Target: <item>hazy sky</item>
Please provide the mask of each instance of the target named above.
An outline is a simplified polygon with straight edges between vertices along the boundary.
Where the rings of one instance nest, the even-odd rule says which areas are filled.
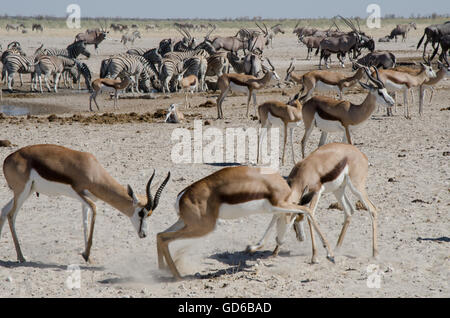
[[[395,14],[399,16],[409,17],[413,14],[429,15],[433,13],[450,14],[450,0],[374,0],[370,1],[350,0],[224,0],[150,0],[143,1],[133,0],[57,0],[2,0],[0,14],[32,16],[33,15],[47,15],[63,17],[67,15],[66,8],[71,3],[78,4],[81,8],[81,16],[97,17],[158,18],[233,18],[247,16],[260,16],[264,18],[295,18],[332,17],[338,15],[367,17],[366,9],[369,4],[374,3],[379,5],[381,9],[381,16],[388,14]]]

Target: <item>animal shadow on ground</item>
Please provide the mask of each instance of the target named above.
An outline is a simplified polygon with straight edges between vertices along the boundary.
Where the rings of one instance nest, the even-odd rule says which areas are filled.
[[[14,261],[1,261],[0,259],[0,267],[11,268],[18,268],[22,267],[27,268],[48,269],[67,270],[67,265],[53,264],[49,264],[38,262],[31,262],[27,261],[23,263],[21,263]],[[103,271],[104,267],[81,266],[79,266],[80,270],[99,271]]]
[[[243,164],[239,163],[216,163],[212,162],[214,163],[206,163],[204,164],[216,167],[231,167],[240,166]]]
[[[450,243],[450,237],[448,237],[442,236],[444,237],[434,238],[425,238],[419,237],[418,236],[417,241],[421,242],[422,241],[431,241],[440,243],[447,242],[445,243]]]
[[[261,259],[269,259],[273,256],[271,251],[259,251],[251,254],[245,251],[237,251],[235,252],[226,252],[213,254],[208,258],[216,260],[222,263],[230,266],[230,267],[205,274],[195,274],[195,278],[200,279],[207,279],[220,277],[224,275],[233,275],[240,272],[252,272],[253,265],[246,263],[250,261],[255,261]],[[289,254],[289,252],[280,252],[277,256],[285,256]]]

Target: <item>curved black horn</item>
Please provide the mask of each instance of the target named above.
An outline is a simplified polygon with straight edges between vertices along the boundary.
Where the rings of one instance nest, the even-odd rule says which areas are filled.
[[[156,170],[154,170],[152,175],[149,180],[146,187],[147,203],[145,207],[146,207],[147,210],[151,210],[151,209],[153,205],[153,198],[151,194],[151,184],[155,175]]]
[[[167,176],[165,180],[162,183],[158,189],[155,194],[155,198],[153,203],[152,210],[155,210],[158,205],[160,196],[164,188],[168,182],[170,178],[170,171],[169,171]]]

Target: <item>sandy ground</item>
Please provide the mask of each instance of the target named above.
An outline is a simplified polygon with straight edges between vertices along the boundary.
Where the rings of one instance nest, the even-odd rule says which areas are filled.
[[[2,105],[24,106],[34,116],[0,119],[0,139],[10,140],[14,145],[0,149],[1,161],[13,151],[30,144],[51,143],[93,153],[109,172],[123,185],[129,184],[141,193],[154,167],[160,180],[170,170],[172,177],[163,194],[159,207],[151,217],[149,227],[150,236],[140,240],[126,217],[103,202],[99,202],[91,264],[85,264],[80,254],[84,246],[79,202],[63,197],[59,198],[33,195],[24,205],[17,217],[16,227],[27,262],[22,264],[16,263],[16,255],[8,226],[4,226],[0,241],[0,297],[431,297],[449,297],[449,207],[450,203],[449,132],[450,83],[447,79],[438,84],[432,104],[426,106],[424,116],[419,117],[417,102],[412,108],[412,120],[403,118],[403,107],[399,107],[394,117],[384,117],[384,110],[377,112],[353,134],[353,141],[368,157],[371,164],[367,186],[369,195],[379,210],[379,259],[371,259],[371,226],[369,214],[363,210],[354,215],[341,251],[336,255],[336,265],[326,261],[324,249],[319,249],[319,264],[310,265],[311,249],[309,231],[305,242],[297,242],[293,231],[286,234],[286,240],[278,257],[269,257],[275,244],[273,232],[264,251],[251,255],[244,253],[246,246],[259,240],[271,218],[267,215],[219,222],[214,233],[200,239],[173,245],[173,254],[185,255],[176,262],[187,279],[176,283],[168,272],[160,271],[157,266],[156,233],[164,230],[177,220],[174,204],[177,194],[191,183],[219,169],[218,164],[174,164],[171,159],[172,146],[171,135],[175,128],[193,129],[193,119],[201,119],[220,129],[232,127],[258,127],[258,121],[245,118],[245,96],[229,96],[224,103],[225,120],[216,120],[216,107],[194,107],[186,111],[187,123],[172,125],[162,123],[162,119],[150,115],[141,120],[135,115],[129,115],[123,120],[96,121],[64,120],[50,114],[72,117],[88,116],[88,93],[62,89],[60,93],[28,94],[28,85],[11,95],[4,91]],[[275,38],[274,49],[267,49],[266,53],[283,78],[291,57],[295,57],[298,71],[315,69],[319,60],[305,61],[306,49],[298,45],[292,33]],[[122,113],[152,114],[174,102],[183,102],[184,96],[176,93],[168,98],[157,94],[155,98],[126,98],[119,100]],[[316,214],[321,228],[332,243],[336,242],[343,220],[343,212],[329,207],[335,200],[333,195],[323,195]],[[401,59],[419,58],[420,54],[413,48],[423,30],[416,30],[406,42],[378,44],[377,49],[390,49]],[[49,46],[64,47],[73,38],[70,34],[55,34],[50,37],[39,36],[19,38],[28,52],[32,52],[43,41]],[[107,55],[125,51],[117,35],[100,46],[100,53],[87,61],[96,78],[101,60]],[[287,100],[298,88],[267,87],[258,96],[258,104],[270,99]],[[166,34],[146,34],[135,46],[151,48]],[[82,288],[68,289],[67,279],[76,276],[69,265],[79,265]],[[13,197],[4,179],[0,177],[0,200],[2,206]],[[195,95],[192,105],[199,105],[209,100],[214,102],[218,94],[210,92]],[[357,87],[345,95],[346,99],[360,104],[366,95]],[[295,130],[294,143],[297,161],[300,157],[300,141],[304,131],[302,125]],[[316,148],[320,133],[315,129],[307,146],[308,153]],[[293,165],[288,150],[286,165],[281,167],[281,173],[287,176]],[[112,102],[104,96],[98,99],[105,111],[112,111]],[[4,45],[14,38],[11,34],[3,34]],[[340,141],[341,135],[331,134],[328,141]],[[375,36],[388,34],[386,29]]]

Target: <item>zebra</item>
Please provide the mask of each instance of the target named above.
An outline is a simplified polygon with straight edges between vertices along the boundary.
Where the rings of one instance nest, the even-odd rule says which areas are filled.
[[[207,59],[207,67],[206,76],[217,76],[219,77],[225,73],[228,72],[229,66],[230,65],[227,57],[227,53],[225,52],[220,52],[212,55]]]
[[[158,76],[151,64],[146,61],[144,57],[136,55],[124,54],[119,54],[102,61],[101,65],[100,74],[100,78],[116,78],[123,70],[132,76],[135,76],[135,88],[138,93],[140,92],[139,87],[139,82],[143,81],[147,89],[150,89],[150,80],[153,86],[157,86],[157,82],[155,80]],[[133,87],[131,87],[131,88],[133,92]]]
[[[46,86],[50,93],[51,89],[49,83],[49,76],[54,75],[54,90],[57,94],[58,88],[59,80],[65,68],[73,65],[74,64],[73,60],[66,57],[60,56],[41,56],[38,60],[35,70],[36,76],[39,81],[40,92],[43,93],[42,84],[42,75],[43,73]]]
[[[36,67],[36,75],[39,82],[41,94],[43,92],[42,88],[41,75],[44,74],[44,79],[48,90],[51,91],[49,86],[48,77],[53,74],[54,76],[54,89],[56,93],[61,75],[62,75],[67,88],[66,78],[64,77],[64,73],[72,75],[73,81],[78,81],[78,89],[81,89],[80,84],[80,79],[81,75],[83,75],[88,90],[91,91],[91,74],[89,69],[86,64],[82,63],[77,60],[61,56],[41,56]]]
[[[22,49],[19,43],[15,41],[10,43],[9,43],[6,50],[2,52],[2,53],[0,57],[0,61],[4,64],[8,55],[15,54],[19,55],[26,56],[26,54]],[[5,72],[3,76],[5,85],[7,82],[7,73],[5,69]],[[19,75],[21,84],[22,87],[23,85],[23,80],[21,72]]]
[[[36,85],[34,82],[35,77],[34,74],[36,67],[35,56],[25,56],[17,54],[8,54],[4,59],[3,63],[2,76],[2,80],[7,78],[8,85],[8,89],[12,92],[12,87],[14,84],[13,78],[15,73],[23,74],[27,73],[31,73],[31,91],[34,91],[36,89]],[[21,82],[23,86],[23,82],[21,81]]]
[[[80,40],[74,42],[68,46],[67,47],[66,49],[50,48],[46,48],[44,49],[40,48],[35,51],[35,55],[59,56],[64,56],[75,59],[81,54],[89,58],[91,54],[87,51],[86,46],[86,44],[84,40]]]
[[[159,70],[160,80],[164,92],[170,92],[169,83],[175,75],[182,73],[185,68],[183,64],[188,60],[194,57],[204,57],[206,60],[209,56],[209,53],[203,49],[198,49],[196,50],[191,50],[183,52],[169,52],[165,54],[162,60],[161,65]],[[197,76],[199,79],[200,81],[200,76]]]
[[[78,83],[78,90],[81,90],[81,80],[80,82],[81,74],[85,80],[86,87],[90,92],[92,89],[91,82],[92,76],[90,71],[86,64],[75,59],[73,59],[74,64],[72,66],[68,66],[64,68],[63,75],[64,84],[66,88],[69,88],[68,81],[70,75],[72,79],[71,85],[70,83],[70,88],[73,88],[73,83]]]

